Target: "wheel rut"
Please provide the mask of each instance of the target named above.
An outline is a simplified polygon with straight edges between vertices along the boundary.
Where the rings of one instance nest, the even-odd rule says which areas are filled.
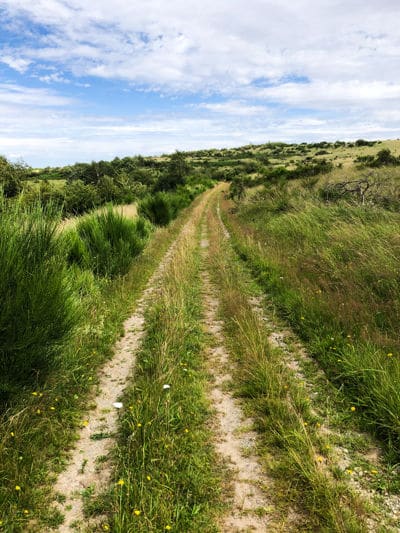
[[[165,271],[173,256],[178,243],[190,228],[191,218],[183,228],[175,241],[170,247],[156,270],[149,280],[142,296],[137,303],[135,313],[124,322],[125,333],[115,347],[115,356],[100,370],[99,392],[95,399],[96,407],[84,417],[76,444],[65,471],[60,474],[54,486],[54,491],[58,500],[57,507],[64,516],[64,522],[57,530],[62,533],[73,531],[84,531],[90,524],[84,524],[84,494],[96,495],[104,491],[111,482],[113,467],[109,455],[115,444],[115,438],[118,425],[118,412],[124,408],[119,400],[134,371],[137,352],[145,334],[145,312],[158,290]],[[195,209],[204,209],[204,200]]]
[[[229,510],[223,518],[220,526],[223,533],[244,532],[264,532],[268,530],[267,510],[270,504],[263,489],[270,483],[262,469],[255,450],[256,444],[256,434],[253,430],[253,420],[246,417],[238,400],[234,398],[229,389],[229,385],[232,380],[232,376],[229,370],[230,362],[230,357],[225,345],[221,322],[218,318],[218,302],[217,289],[213,284],[206,267],[202,273],[203,289],[204,327],[211,339],[211,345],[208,349],[207,360],[210,374],[215,377],[210,390],[210,400],[215,413],[214,429],[215,433],[215,447],[221,458],[228,466],[232,472],[231,487],[232,497],[229,503]],[[203,262],[207,262],[209,242],[204,227],[201,243]]]

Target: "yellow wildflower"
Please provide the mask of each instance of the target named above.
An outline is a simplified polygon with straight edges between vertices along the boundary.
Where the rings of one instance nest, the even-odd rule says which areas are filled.
[[[378,471],[374,469],[372,469],[371,468],[370,473],[375,475],[378,474]]]
[[[136,516],[140,516],[141,512],[140,510],[136,509],[135,508],[134,513]]]
[[[151,480],[151,476],[149,475],[147,475],[146,478],[149,482]]]
[[[16,491],[20,491],[21,489],[22,488],[18,485],[16,485],[15,488]]]
[[[27,515],[29,514],[29,510],[25,509],[24,508],[23,512],[26,516]]]
[[[142,425],[143,424],[139,423],[137,425],[138,428],[142,427]]]
[[[390,352],[388,353],[387,354],[388,357],[392,357],[393,355],[394,354]]]
[[[350,410],[353,412],[356,411],[356,407],[354,406],[352,406]]]
[[[39,409],[37,409],[36,412],[36,414],[40,415],[41,414],[41,410]]]
[[[126,482],[122,479],[120,479],[116,484],[120,486],[123,486],[125,483]]]
[[[15,434],[12,430],[10,433],[11,437],[15,437]]]
[[[167,531],[169,531],[173,528],[169,525],[166,525],[165,530]]]

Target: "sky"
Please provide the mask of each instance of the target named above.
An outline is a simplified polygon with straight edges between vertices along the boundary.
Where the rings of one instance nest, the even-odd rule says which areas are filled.
[[[297,142],[398,138],[400,123],[400,2],[396,0],[172,0],[34,0],[0,0],[0,153],[12,160],[22,159],[33,167],[50,166],[136,155],[154,155],[181,150],[229,147],[278,141]]]

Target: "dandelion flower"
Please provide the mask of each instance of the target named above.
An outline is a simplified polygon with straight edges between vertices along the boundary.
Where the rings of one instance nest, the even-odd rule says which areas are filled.
[[[322,463],[324,459],[322,456],[318,456],[317,459],[318,462]]]
[[[25,509],[24,508],[23,512],[26,516],[27,515],[29,514],[29,510]]]
[[[10,433],[11,437],[15,437],[15,433],[13,431],[11,432]]]
[[[354,406],[353,406],[349,409],[353,412],[356,411],[356,407]]]
[[[390,352],[388,353],[387,354],[388,357],[392,357],[393,355],[394,354]]]
[[[353,470],[349,469],[348,470],[347,468],[346,473],[350,475],[353,474]]]
[[[36,412],[36,414],[40,415],[41,414],[41,410],[39,409],[37,409]]]
[[[189,429],[187,428],[185,428],[184,432],[187,433],[189,433]]]
[[[120,479],[116,484],[120,486],[123,486],[125,483],[126,482],[122,479]]]
[[[82,424],[83,427],[87,427],[89,425],[89,421],[88,420],[84,420],[82,423]]]
[[[173,528],[169,525],[166,525],[165,530],[167,531],[169,531]]]
[[[105,531],[109,531],[110,529],[110,528],[108,524],[103,524],[103,530]]]
[[[146,478],[149,482],[151,480],[151,476],[149,475],[147,475]]]
[[[15,488],[16,491],[21,491],[21,487],[18,485],[16,485]]]
[[[134,513],[136,516],[140,516],[141,512],[140,510],[136,509],[135,508]]]
[[[143,424],[139,423],[137,425],[138,428],[142,427],[142,425]]]
[[[51,405],[50,410],[54,410],[53,411],[56,409],[54,408],[56,407],[52,406]]]
[[[371,468],[370,473],[375,475],[379,473],[378,472],[376,469],[372,469]]]

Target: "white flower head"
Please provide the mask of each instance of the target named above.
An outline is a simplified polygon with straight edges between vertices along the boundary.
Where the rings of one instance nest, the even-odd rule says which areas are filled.
[[[164,384],[163,386],[163,390],[167,390],[170,389],[170,385],[168,384]]]

